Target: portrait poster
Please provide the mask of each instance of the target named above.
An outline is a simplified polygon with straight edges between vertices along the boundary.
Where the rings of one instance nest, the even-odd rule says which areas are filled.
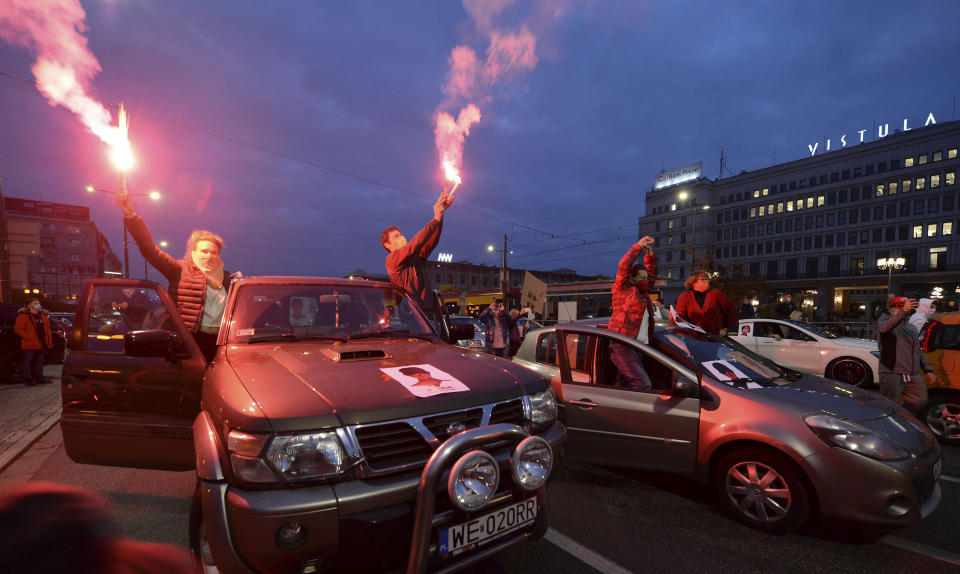
[[[397,367],[381,368],[380,370],[391,379],[400,384],[416,397],[426,397],[440,394],[470,391],[469,387],[448,373],[430,364],[418,364]]]

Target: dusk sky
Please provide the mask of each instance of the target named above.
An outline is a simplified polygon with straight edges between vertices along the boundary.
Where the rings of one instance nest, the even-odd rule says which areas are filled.
[[[950,1],[573,1],[423,1],[81,0],[88,47],[103,69],[88,80],[89,95],[107,106],[124,102],[131,119],[130,138],[138,164],[128,174],[131,192],[162,191],[163,201],[135,200],[154,236],[179,258],[192,228],[209,228],[225,237],[225,267],[252,275],[344,275],[358,268],[385,274],[380,230],[395,223],[409,238],[428,221],[444,180],[434,139],[437,112],[457,113],[473,102],[483,115],[463,140],[463,184],[447,216],[438,250],[461,260],[498,266],[501,257],[485,249],[510,237],[510,266],[533,269],[570,268],[584,274],[614,274],[619,257],[637,238],[637,220],[657,172],[702,160],[706,177],[719,176],[721,147],[733,174],[809,156],[807,145],[881,124],[920,126],[931,112],[939,124],[955,120],[960,92],[960,2]],[[75,8],[77,0],[1,0],[0,29],[0,175],[3,195],[91,206],[91,216],[121,258],[121,213],[110,195],[85,193],[85,184],[119,190],[119,175],[107,157],[107,146],[64,106],[52,107],[35,86],[8,76],[32,79],[37,47],[58,40],[28,41],[10,28],[17,4]],[[450,56],[458,45],[471,48],[481,67],[471,91],[458,90]],[[514,39],[522,57],[487,49],[503,38]],[[136,277],[144,264],[134,248],[131,265]],[[493,72],[491,53],[504,66]]]

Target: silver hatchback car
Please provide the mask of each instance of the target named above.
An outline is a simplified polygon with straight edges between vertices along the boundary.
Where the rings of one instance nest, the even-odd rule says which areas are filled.
[[[566,457],[587,462],[686,474],[712,486],[723,505],[741,521],[760,530],[779,533],[800,527],[815,510],[822,516],[881,526],[902,526],[917,522],[936,508],[942,495],[938,481],[942,464],[940,447],[930,432],[901,407],[876,394],[818,376],[786,370],[732,340],[670,325],[657,324],[654,343],[649,346],[599,327],[596,321],[549,327],[529,333],[513,361],[542,373],[557,396],[561,419],[567,427]],[[620,375],[609,357],[610,345],[623,344],[636,352],[655,386],[649,392],[620,386]]]

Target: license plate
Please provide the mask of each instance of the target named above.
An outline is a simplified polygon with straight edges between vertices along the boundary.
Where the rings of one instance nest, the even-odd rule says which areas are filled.
[[[934,479],[935,481],[939,479],[941,474],[942,468],[942,458],[934,463],[933,469]]]
[[[438,552],[443,559],[480,546],[495,539],[517,530],[534,522],[537,516],[538,508],[536,498],[531,498],[493,511],[472,520],[439,531],[438,538]]]

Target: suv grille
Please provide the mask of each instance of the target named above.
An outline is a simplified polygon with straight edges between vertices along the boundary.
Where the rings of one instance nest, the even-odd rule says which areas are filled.
[[[373,470],[382,470],[409,464],[425,462],[432,452],[424,437],[407,422],[398,422],[379,425],[357,428],[356,436],[368,463]]]
[[[448,427],[454,423],[462,423],[467,430],[487,424],[508,423],[522,426],[524,421],[522,399],[514,399],[503,403],[491,404],[469,409],[364,426],[352,427],[353,432],[370,473],[376,474],[424,465],[437,446],[449,438]],[[428,431],[434,435],[421,434],[419,429]]]

